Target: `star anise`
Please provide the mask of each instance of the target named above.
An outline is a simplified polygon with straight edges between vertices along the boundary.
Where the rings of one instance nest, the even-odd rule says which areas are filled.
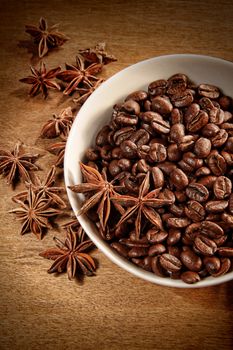
[[[104,65],[100,64],[94,63],[85,68],[85,60],[79,53],[76,58],[76,66],[68,64],[66,64],[66,70],[61,72],[57,75],[57,78],[69,84],[67,85],[66,89],[62,92],[66,95],[68,95],[75,91],[80,85],[82,83],[87,83],[91,85],[92,85],[92,82],[98,80],[98,79],[95,75],[101,71],[103,66]]]
[[[101,228],[105,229],[108,220],[110,215],[111,207],[111,198],[116,194],[114,186],[112,182],[108,182],[106,174],[103,170],[101,175],[98,170],[95,169],[80,162],[80,166],[83,178],[87,182],[72,186],[68,186],[71,190],[77,193],[82,193],[91,195],[85,202],[79,211],[78,215],[84,214],[88,211],[93,207],[98,204],[97,212],[100,222]],[[115,204],[118,210],[122,212],[122,207],[116,203]]]
[[[105,51],[106,45],[105,41],[104,42],[98,43],[94,48],[82,49],[78,51],[88,62],[95,63],[100,63],[105,65],[115,61],[117,61],[117,59],[112,55],[110,55]]]
[[[61,46],[70,38],[67,37],[58,31],[58,24],[53,25],[49,29],[47,22],[44,18],[40,18],[39,25],[39,27],[32,25],[26,25],[25,28],[26,33],[30,34],[36,44],[38,44],[38,53],[40,58],[44,56],[48,53],[49,49]]]
[[[72,112],[72,107],[68,107],[64,109],[58,114],[59,115],[55,114],[53,115],[53,119],[48,120],[42,128],[40,136],[44,138],[54,138],[58,136],[67,132],[67,128],[69,131],[71,127],[74,119]]]
[[[79,93],[79,97],[74,98],[73,101],[78,104],[82,105],[87,99],[100,85],[103,81],[103,79],[100,79],[96,81],[97,82],[93,84],[95,85],[92,85],[88,83],[87,82],[85,87],[82,87],[78,88],[75,90]]]
[[[141,226],[142,214],[153,224],[159,229],[162,229],[162,221],[159,214],[153,209],[160,208],[164,206],[173,204],[173,200],[169,198],[157,198],[162,188],[155,189],[149,192],[150,182],[150,172],[147,172],[146,176],[140,186],[139,191],[138,197],[135,197],[127,195],[120,195],[114,196],[110,199],[124,207],[128,208],[122,216],[117,225],[117,227],[130,218],[136,213],[135,230],[137,238],[140,238]]]
[[[48,95],[48,89],[55,89],[59,90],[61,89],[59,84],[53,80],[61,70],[61,67],[57,67],[48,71],[46,69],[45,64],[41,62],[39,67],[41,68],[37,69],[31,66],[30,68],[32,73],[32,75],[25,78],[20,79],[19,81],[27,84],[31,84],[32,88],[30,89],[29,94],[31,96],[35,96],[41,92],[45,99]]]
[[[57,156],[57,159],[55,163],[55,166],[59,167],[63,167],[65,150],[67,140],[68,136],[69,130],[67,129],[66,133],[60,135],[61,141],[55,143],[48,147],[47,150],[51,153]]]
[[[88,250],[93,246],[92,240],[85,240],[84,235],[73,232],[68,232],[64,243],[59,239],[55,237],[54,238],[56,244],[56,248],[51,248],[39,254],[41,256],[48,259],[54,260],[53,264],[48,271],[48,273],[53,273],[57,272],[60,273],[66,270],[68,275],[69,280],[73,279],[79,272],[88,276],[95,275],[96,265],[94,259],[88,254],[84,252]]]
[[[21,234],[23,235],[27,232],[31,232],[35,234],[38,239],[41,239],[43,234],[45,230],[52,227],[48,219],[52,217],[61,213],[61,211],[57,209],[51,207],[51,203],[52,201],[45,198],[42,193],[35,193],[30,185],[28,191],[27,200],[25,201],[18,199],[14,200],[20,205],[20,207],[12,210],[9,212],[16,214],[17,219],[22,222]]]
[[[59,208],[63,209],[66,208],[66,204],[62,198],[57,194],[65,191],[63,187],[56,187],[54,186],[55,180],[56,170],[55,166],[52,166],[47,175],[44,181],[42,182],[38,176],[34,176],[33,181],[34,182],[25,182],[25,184],[28,189],[31,187],[35,194],[40,194],[46,199],[51,201],[51,203],[56,204]],[[26,190],[12,197],[12,198],[16,203],[17,201],[18,200],[22,200],[20,201],[27,199],[28,191],[29,190]]]
[[[30,181],[31,177],[30,175],[30,171],[38,170],[39,169],[34,163],[39,156],[38,154],[22,153],[20,151],[21,142],[17,142],[15,146],[13,151],[0,150],[0,172],[3,176],[7,176],[7,184],[14,183],[17,178],[21,176],[24,181]]]

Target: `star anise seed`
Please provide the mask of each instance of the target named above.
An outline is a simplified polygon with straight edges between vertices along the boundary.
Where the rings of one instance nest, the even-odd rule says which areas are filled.
[[[42,128],[40,136],[43,138],[54,138],[58,136],[67,132],[67,129],[71,130],[70,129],[72,125],[74,118],[72,112],[72,107],[68,107],[64,109],[58,114],[59,115],[55,114],[53,115],[53,119],[48,120]]]
[[[105,65],[115,61],[117,61],[117,60],[114,55],[110,55],[105,51],[106,45],[106,43],[104,42],[100,42],[102,43],[98,43],[94,48],[83,49],[79,50],[79,52],[88,62],[95,63],[100,63]]]
[[[95,85],[92,85],[88,83],[86,83],[86,87],[81,87],[76,89],[76,90],[79,94],[79,97],[76,97],[72,100],[76,103],[80,105],[82,105],[87,99],[101,84],[104,80],[102,79],[100,79],[96,81],[97,82],[93,84]]]

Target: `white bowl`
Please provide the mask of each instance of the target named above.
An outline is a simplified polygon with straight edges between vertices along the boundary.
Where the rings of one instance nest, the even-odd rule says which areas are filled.
[[[176,73],[181,72],[186,74],[196,83],[208,83],[216,85],[220,87],[226,95],[233,96],[233,63],[217,58],[199,55],[183,54],[171,55],[157,57],[140,62],[125,69],[116,74],[101,85],[88,99],[78,113],[71,130],[66,146],[64,168],[65,182],[70,203],[75,213],[80,209],[83,196],[75,193],[68,189],[68,186],[74,185],[81,182],[82,178],[78,162],[83,160],[85,151],[90,145],[94,144],[95,137],[99,129],[110,120],[113,106],[116,103],[121,101],[130,93],[136,90],[143,89],[147,89],[148,84],[156,79],[167,78]],[[110,260],[126,270],[139,277],[151,282],[162,285],[183,288],[190,288],[211,286],[228,281],[233,279],[233,272],[230,272],[225,275],[216,278],[210,277],[202,280],[196,284],[189,285],[180,280],[175,280],[159,277],[152,273],[145,271],[121,257],[118,253],[113,250],[108,243],[103,240],[94,224],[84,215],[78,217],[82,226],[90,238],[95,244]]]

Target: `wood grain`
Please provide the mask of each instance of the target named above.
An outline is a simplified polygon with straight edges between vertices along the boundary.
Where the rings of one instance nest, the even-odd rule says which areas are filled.
[[[94,252],[100,263],[97,276],[93,278],[86,278],[83,283],[69,282],[66,275],[55,277],[45,273],[51,263],[39,257],[39,252],[52,245],[52,238],[55,234],[62,237],[63,233],[53,230],[40,242],[32,235],[19,236],[20,226],[8,212],[14,205],[11,200],[13,190],[7,186],[5,180],[1,180],[0,193],[0,259],[0,300],[1,314],[0,349],[18,349],[165,349],[233,349],[233,328],[232,323],[233,301],[233,281],[216,287],[192,290],[180,290],[153,285],[130,275],[113,264],[99,251]],[[211,55],[233,61],[233,1],[126,1],[120,0],[113,2],[105,0],[88,2],[84,1],[39,0],[29,1],[3,0],[0,5],[1,79],[0,148],[11,148],[18,139],[24,142],[27,148],[40,153],[41,176],[43,176],[56,159],[45,151],[45,147],[53,141],[40,140],[38,136],[43,123],[62,108],[68,106],[71,102],[55,92],[45,101],[39,96],[34,99],[27,97],[28,87],[20,84],[17,80],[28,74],[30,62],[36,63],[36,59],[24,48],[27,37],[24,31],[24,24],[35,24],[43,14],[51,23],[61,22],[61,29],[71,38],[60,50],[53,51],[44,60],[49,68],[73,60],[78,48],[89,47],[100,41],[106,41],[110,52],[118,56],[118,61],[106,67],[104,76],[109,77],[120,70],[138,61],[155,56],[174,53],[194,53]],[[15,193],[21,189],[21,185],[15,189]]]

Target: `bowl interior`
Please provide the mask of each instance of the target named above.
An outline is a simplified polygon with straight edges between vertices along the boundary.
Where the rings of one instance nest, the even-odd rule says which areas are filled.
[[[147,89],[149,83],[157,79],[167,78],[176,73],[186,73],[192,81],[197,84],[206,83],[216,85],[222,89],[225,94],[233,97],[233,63],[216,58],[198,55],[169,55],[154,58],[140,62],[125,69],[116,74],[101,85],[89,98],[80,110],[70,132],[66,147],[65,155],[64,170],[66,187],[80,183],[82,179],[79,167],[79,161],[83,160],[85,150],[89,147],[94,144],[96,135],[100,128],[110,120],[113,106],[115,104],[122,101],[128,94],[136,90],[143,89]],[[112,261],[133,274],[144,279],[161,285],[190,288],[209,286],[217,284],[233,279],[233,272],[217,278],[209,277],[193,285],[188,285],[180,280],[174,280],[167,278],[161,278],[152,273],[143,270],[134,265],[123,258],[118,254],[100,237],[97,229],[93,223],[83,214],[79,220],[85,231],[99,249],[101,249]],[[75,194],[67,188],[68,196],[72,207],[75,213],[80,209],[83,196]]]

